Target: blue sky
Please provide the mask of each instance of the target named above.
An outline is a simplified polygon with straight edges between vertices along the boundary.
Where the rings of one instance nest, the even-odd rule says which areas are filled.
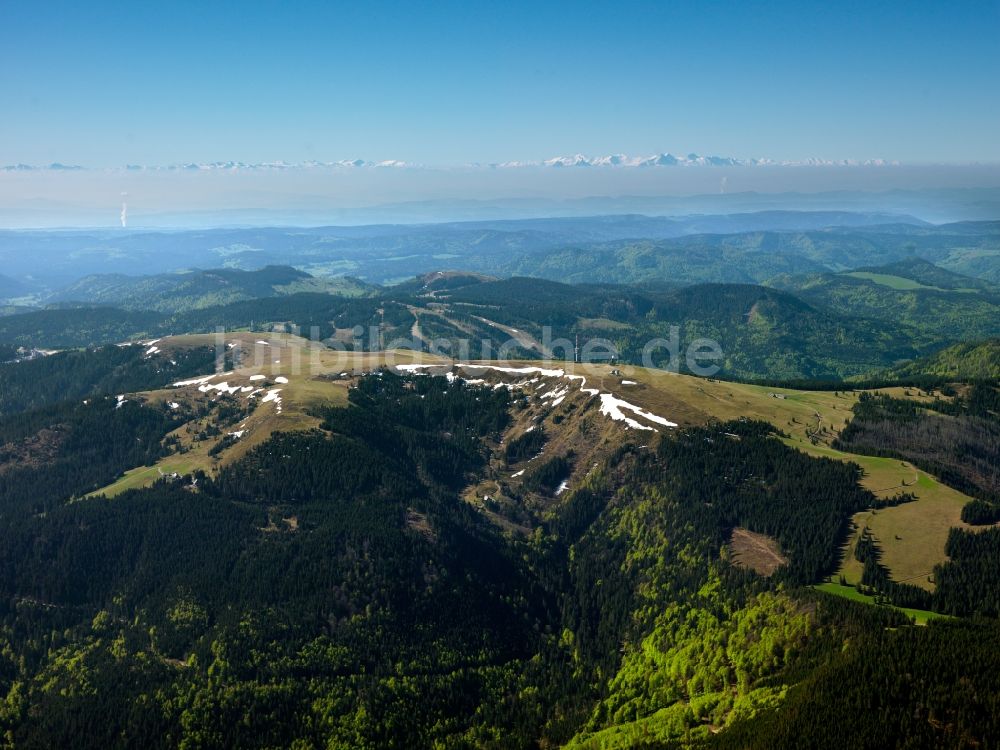
[[[1000,2],[757,3],[351,3],[19,2],[0,0],[0,164],[60,162],[96,166],[226,160],[397,159],[436,165],[539,159],[565,154],[680,152],[796,160],[812,157],[938,162],[1000,161]]]

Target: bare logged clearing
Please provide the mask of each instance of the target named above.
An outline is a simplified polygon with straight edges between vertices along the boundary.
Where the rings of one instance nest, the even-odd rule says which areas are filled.
[[[430,542],[435,542],[437,539],[437,535],[425,514],[419,512],[412,508],[408,508],[406,515],[406,526]]]
[[[781,553],[780,548],[776,541],[769,536],[753,532],[741,527],[737,527],[733,530],[729,546],[732,553],[732,561],[738,566],[751,569],[763,576],[770,576],[780,567],[788,563],[788,559]]]
[[[501,324],[483,317],[477,316],[472,316],[476,319],[485,324],[495,328],[512,337],[518,344],[526,349],[534,350],[545,356],[552,356],[551,352],[547,351],[544,346],[535,339],[529,334],[515,328]]]

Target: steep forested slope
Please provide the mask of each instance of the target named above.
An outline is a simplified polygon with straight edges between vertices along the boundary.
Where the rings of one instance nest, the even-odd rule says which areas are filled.
[[[154,346],[105,346],[100,348],[60,352],[28,361],[0,363],[0,417],[22,411],[38,409],[44,406],[91,396],[151,390],[191,375],[209,370],[215,365],[216,352],[210,347],[180,348],[165,356]]]
[[[909,378],[948,378],[956,380],[1000,379],[1000,339],[991,339],[986,341],[955,344],[927,357],[894,368],[889,372],[890,377]]]

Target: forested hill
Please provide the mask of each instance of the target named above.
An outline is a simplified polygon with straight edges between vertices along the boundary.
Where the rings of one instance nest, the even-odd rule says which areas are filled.
[[[234,746],[247,747],[706,747],[765,743],[767,747],[839,746],[828,722],[855,722],[856,747],[988,745],[999,733],[994,667],[1000,639],[996,623],[958,620],[916,628],[904,611],[829,596],[807,587],[836,574],[853,515],[913,502],[905,493],[875,495],[855,463],[806,455],[767,422],[751,419],[686,421],[679,381],[657,399],[682,426],[631,402],[650,398],[650,381],[619,386],[597,377],[599,389],[636,389],[636,396],[591,395],[575,376],[539,368],[415,366],[423,375],[380,370],[345,379],[277,380],[261,373],[268,396],[259,403],[239,386],[249,370],[230,364],[226,384],[205,376],[169,391],[89,397],[0,417],[0,728],[14,747]],[[998,559],[994,533],[949,539],[953,561],[938,568],[936,602],[955,615],[996,613],[995,587],[973,586]],[[225,460],[106,497],[88,495],[131,467],[195,454],[201,441],[217,439]],[[301,394],[313,394],[310,422],[253,436],[263,411],[294,408]],[[898,710],[896,723],[858,717],[855,706],[881,700]],[[747,403],[753,388],[705,381],[720,396],[735,388]],[[816,696],[823,696],[823,722],[809,720]],[[788,400],[789,416],[819,408]],[[953,690],[954,670],[963,670],[963,690]],[[759,391],[761,406],[785,404]],[[902,682],[899,661],[915,655]]]
[[[782,276],[768,281],[769,285],[782,289],[832,313],[881,321],[885,325],[904,325],[910,330],[914,342],[921,346],[954,339],[965,340],[1000,335],[1000,285],[950,272],[917,257],[880,267],[864,267],[853,271],[795,276]]]
[[[267,266],[253,271],[226,268],[149,276],[130,276],[111,274],[88,276],[45,297],[47,303],[72,302],[79,304],[108,306],[131,310],[173,313],[216,306],[239,301],[305,292],[323,292],[347,297],[360,296],[374,292],[374,288],[349,277],[317,278],[288,266]]]
[[[96,395],[116,394],[156,389],[175,381],[214,368],[217,355],[213,347],[205,346],[176,349],[168,356],[158,351],[155,345],[150,347],[140,346],[107,346],[91,350],[72,350],[26,361],[0,363],[0,382],[4,383],[0,395],[0,417],[26,411],[37,410],[49,405]]]
[[[373,284],[390,284],[447,267],[495,276],[523,275],[577,283],[639,283],[668,279],[676,283],[761,283],[780,274],[836,272],[919,257],[958,273],[994,282],[1000,281],[997,221],[968,222],[934,226],[905,215],[836,211],[751,211],[726,214],[706,213],[670,217],[642,215],[627,207],[622,215],[564,217],[432,224],[281,228],[261,227],[179,231],[0,231],[0,241],[8,251],[4,273],[36,292],[58,290],[88,275],[160,275],[179,269],[225,267],[252,272],[270,265],[291,265],[315,276],[350,275]],[[669,207],[653,201],[639,209],[659,214]]]
[[[530,278],[494,280],[458,275],[414,288],[386,289],[378,296],[350,298],[320,293],[303,293],[249,300],[172,314],[87,307],[39,311],[0,318],[0,342],[15,346],[56,347],[90,346],[136,338],[225,329],[296,330],[356,348],[373,349],[387,342],[405,342],[407,347],[426,347],[434,341],[469,342],[471,357],[488,357],[513,339],[517,347],[510,355],[519,358],[543,356],[545,337],[573,341],[579,336],[583,347],[592,339],[609,342],[623,361],[640,364],[645,343],[653,339],[670,340],[676,326],[682,353],[696,339],[717,340],[725,356],[719,364],[726,375],[749,378],[834,378],[858,375],[887,367],[919,353],[912,330],[902,326],[836,314],[782,291],[753,285],[708,284],[676,289],[659,287],[577,286]]]
[[[934,354],[897,367],[891,371],[890,376],[903,378],[924,376],[962,380],[971,379],[1000,379],[1000,337],[980,342],[961,343],[946,348]]]
[[[409,339],[409,346],[427,346],[431,341],[467,342],[469,357],[489,357],[513,336],[514,358],[544,355],[542,337],[608,341],[623,361],[640,363],[645,342],[670,338],[676,325],[682,348],[702,338],[718,342],[723,352],[722,376],[745,379],[846,379],[872,375],[957,343],[991,338],[1000,334],[1000,294],[995,222],[935,227],[906,223],[868,227],[867,220],[805,231],[792,230],[793,217],[742,216],[720,223],[719,217],[689,218],[682,226],[700,230],[706,222],[735,227],[758,221],[780,221],[781,230],[688,235],[668,220],[633,217],[524,221],[503,229],[488,222],[414,228],[357,227],[333,238],[320,229],[294,234],[261,231],[255,242],[304,243],[302,257],[289,253],[279,266],[271,250],[238,243],[217,247],[226,268],[131,276],[120,272],[93,274],[55,290],[38,290],[17,299],[43,309],[10,308],[0,319],[0,346],[51,348],[90,346],[172,334],[212,331],[219,327],[310,332],[352,347],[373,349],[382,342]],[[381,286],[348,276],[368,262],[385,268],[369,278],[388,283]],[[126,244],[158,243],[165,238],[153,233],[119,238]],[[179,233],[171,240],[196,246],[206,238]],[[629,225],[656,236],[620,235]],[[374,242],[380,254],[360,252]],[[355,259],[323,260],[328,253]],[[49,238],[57,245],[68,238]]]

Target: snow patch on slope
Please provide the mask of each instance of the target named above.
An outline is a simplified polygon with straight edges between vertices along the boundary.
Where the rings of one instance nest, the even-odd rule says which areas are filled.
[[[622,410],[627,410],[647,420],[670,428],[677,427],[676,423],[671,422],[642,408],[618,398],[611,394],[601,394],[601,413],[616,421],[624,421],[628,427],[641,430],[655,431],[655,428],[645,425],[626,415]]]
[[[647,421],[668,428],[676,428],[677,424],[638,406],[594,388],[586,388],[587,381],[585,376],[566,373],[564,369],[549,369],[535,366],[519,367],[506,367],[495,365],[459,364],[455,366],[465,369],[485,370],[522,375],[538,375],[542,378],[563,378],[573,381],[579,381],[579,391],[591,397],[599,396],[601,401],[600,412],[615,421],[621,421],[629,428],[646,431],[657,431],[655,427],[640,422],[632,417],[639,417]],[[554,387],[540,396],[541,401],[552,399],[552,406],[558,406],[569,392],[568,388]],[[397,365],[396,369],[403,372],[417,373],[425,369],[447,366],[439,364],[408,364]],[[531,380],[515,384],[498,383],[494,385],[494,389],[505,387],[512,390],[538,381],[539,377]],[[454,375],[448,370],[449,381],[455,379]],[[631,412],[631,417],[624,412]]]

